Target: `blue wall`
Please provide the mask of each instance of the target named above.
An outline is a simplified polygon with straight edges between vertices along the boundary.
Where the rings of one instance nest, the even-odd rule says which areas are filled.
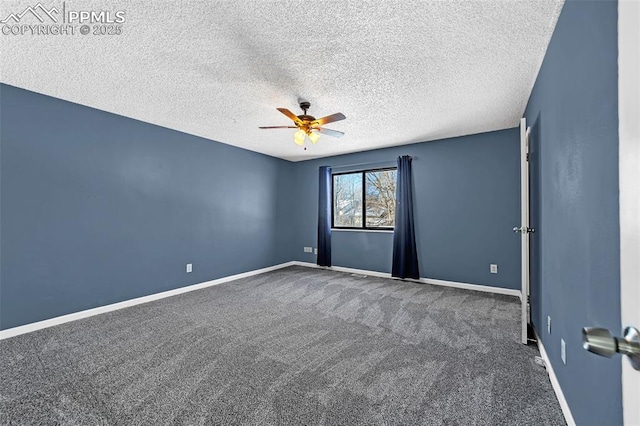
[[[365,163],[374,167],[394,165],[397,155],[413,154],[416,189],[416,217],[421,270],[424,277],[519,289],[519,242],[510,230],[519,219],[518,133],[516,129],[297,163],[292,163],[1,84],[1,215],[0,325],[3,329],[297,259],[315,262],[315,256],[302,253],[302,246],[316,246],[318,166],[325,163],[334,166]],[[391,264],[392,233],[333,232],[333,263],[340,266],[388,272]],[[489,263],[499,264],[498,275],[489,274]],[[185,263],[194,263],[194,273],[184,273]]]
[[[535,237],[542,257],[536,273],[539,277],[534,285],[534,320],[577,425],[609,425],[622,424],[621,382],[621,360],[598,357],[583,350],[581,346],[581,329],[585,326],[601,326],[620,333],[619,217],[618,204],[617,25],[617,3],[604,1],[566,1],[526,110],[526,116],[531,128],[538,173],[535,183],[538,187],[539,203],[535,208],[538,222]],[[560,338],[567,342],[567,366],[560,359]],[[546,315],[552,317],[552,333],[548,334],[546,328]]]
[[[287,243],[287,232],[279,233],[278,228],[284,225],[277,189],[290,180],[288,162],[5,85],[0,85],[1,199],[1,246],[0,327],[4,329],[65,314],[268,266],[291,260],[283,246]],[[185,274],[185,263],[193,263],[194,273]]]
[[[318,168],[324,164],[340,170],[357,169],[394,165],[397,156],[412,154],[415,198],[416,233],[421,277],[516,289],[520,289],[520,238],[511,231],[520,221],[519,129],[510,129],[501,131],[351,154],[295,163],[294,168],[294,184],[291,190],[295,229],[293,242],[295,260],[315,262],[315,255],[303,253],[303,246],[315,246],[317,236],[317,197]],[[332,265],[385,272],[390,272],[393,233],[334,231],[332,235]],[[490,263],[498,264],[499,274],[490,274]],[[353,164],[365,164],[361,166],[345,167]]]

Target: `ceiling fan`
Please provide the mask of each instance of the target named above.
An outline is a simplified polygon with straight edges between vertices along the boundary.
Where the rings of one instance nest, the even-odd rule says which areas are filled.
[[[294,134],[294,142],[300,146],[304,145],[305,138],[308,137],[314,145],[317,142],[321,134],[325,134],[329,136],[338,138],[343,136],[345,133],[338,131],[320,127],[325,124],[343,120],[346,118],[342,113],[337,113],[317,119],[313,116],[307,115],[307,111],[310,107],[310,103],[302,100],[299,105],[305,113],[297,116],[285,108],[278,108],[276,109],[294,121],[295,126],[261,126],[260,129],[281,129],[283,128],[298,129]]]

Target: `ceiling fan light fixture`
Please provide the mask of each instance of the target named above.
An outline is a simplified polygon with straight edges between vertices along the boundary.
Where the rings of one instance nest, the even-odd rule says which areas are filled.
[[[295,128],[299,129],[294,134],[294,142],[299,146],[303,146],[307,137],[314,145],[320,138],[320,133],[327,135],[331,137],[338,138],[345,134],[342,132],[321,127],[325,124],[343,120],[346,118],[343,113],[336,113],[323,117],[317,119],[307,113],[311,103],[302,100],[299,105],[305,114],[297,115],[285,108],[277,108],[277,110],[293,121],[293,126],[260,126],[259,129],[270,129]]]
[[[319,140],[320,136],[320,134],[312,131],[309,131],[308,136],[312,143],[314,144]]]
[[[294,134],[294,141],[297,145],[301,146],[305,143],[304,142],[306,136],[306,133],[302,130],[297,130]]]

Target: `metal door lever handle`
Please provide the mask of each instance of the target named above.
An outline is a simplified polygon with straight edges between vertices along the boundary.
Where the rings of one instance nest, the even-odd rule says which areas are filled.
[[[640,370],[640,334],[637,329],[630,327],[626,327],[624,337],[614,337],[609,330],[602,328],[585,327],[583,330],[583,348],[600,356],[611,357],[617,353],[628,356],[631,363],[634,369]]]
[[[518,233],[534,233],[536,229],[532,228],[518,227],[514,227],[513,230],[513,232]]]

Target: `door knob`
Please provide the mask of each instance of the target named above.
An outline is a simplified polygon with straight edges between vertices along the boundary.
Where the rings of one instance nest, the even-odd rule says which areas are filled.
[[[632,366],[635,370],[640,370],[640,334],[637,329],[630,327],[626,327],[624,337],[615,337],[607,329],[587,327],[583,329],[583,345],[584,349],[601,356],[610,357],[618,353],[628,356]]]
[[[518,233],[524,233],[522,234],[530,233],[534,233],[535,231],[535,229],[534,228],[530,228],[524,227],[520,226],[522,227],[515,227],[513,228],[513,232]]]

